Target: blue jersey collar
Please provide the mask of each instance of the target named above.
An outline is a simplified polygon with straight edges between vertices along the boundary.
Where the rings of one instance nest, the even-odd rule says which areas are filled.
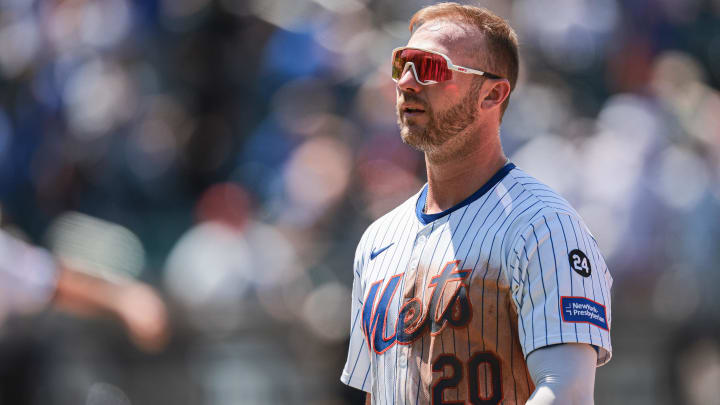
[[[455,211],[473,202],[482,196],[505,177],[510,171],[516,167],[513,163],[508,163],[503,167],[478,190],[464,200],[452,207],[442,212],[433,214],[426,214],[422,212],[424,208],[427,196],[427,183],[423,188],[417,201],[416,206],[416,214],[420,222],[424,225],[426,225]]]

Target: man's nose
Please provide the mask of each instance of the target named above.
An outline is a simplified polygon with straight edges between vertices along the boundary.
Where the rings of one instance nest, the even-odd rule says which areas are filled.
[[[400,78],[397,82],[398,87],[401,91],[406,92],[411,92],[416,93],[421,91],[422,85],[418,81],[413,71],[411,63],[407,63],[403,72]]]

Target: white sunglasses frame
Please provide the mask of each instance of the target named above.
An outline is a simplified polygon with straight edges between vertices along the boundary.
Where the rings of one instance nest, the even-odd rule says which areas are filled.
[[[491,73],[466,67],[460,66],[453,64],[449,57],[442,53],[421,48],[404,46],[393,49],[391,56],[391,65],[394,64],[396,54],[402,50],[411,49],[438,55],[444,58],[447,64],[449,70],[461,73],[473,74],[483,76],[490,78],[502,78],[502,77]],[[403,75],[409,63],[416,81],[417,82],[422,85],[427,85],[440,83],[432,80],[425,81],[421,81],[418,76],[414,62],[406,62],[400,75],[400,79]],[[399,79],[392,78],[392,73],[391,75],[392,80],[397,83]]]

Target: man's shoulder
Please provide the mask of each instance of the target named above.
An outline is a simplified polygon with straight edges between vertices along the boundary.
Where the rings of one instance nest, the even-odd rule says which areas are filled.
[[[510,234],[516,236],[531,232],[540,224],[554,230],[560,222],[565,221],[569,218],[579,223],[589,232],[582,217],[568,201],[551,187],[521,169],[515,168],[509,173],[504,182],[505,188],[515,188],[515,201],[524,207],[524,211],[514,219],[511,229]]]
[[[519,168],[514,168],[507,177],[505,187],[518,187],[518,192],[514,194],[519,201],[528,201],[529,205],[528,214],[524,217],[529,220],[536,217],[551,214],[564,214],[579,218],[580,216],[571,203],[551,187],[538,179]]]

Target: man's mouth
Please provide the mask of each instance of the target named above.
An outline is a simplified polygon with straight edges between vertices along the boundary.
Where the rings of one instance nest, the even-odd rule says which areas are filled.
[[[418,106],[403,106],[400,110],[406,115],[417,115],[425,113],[424,109]]]

